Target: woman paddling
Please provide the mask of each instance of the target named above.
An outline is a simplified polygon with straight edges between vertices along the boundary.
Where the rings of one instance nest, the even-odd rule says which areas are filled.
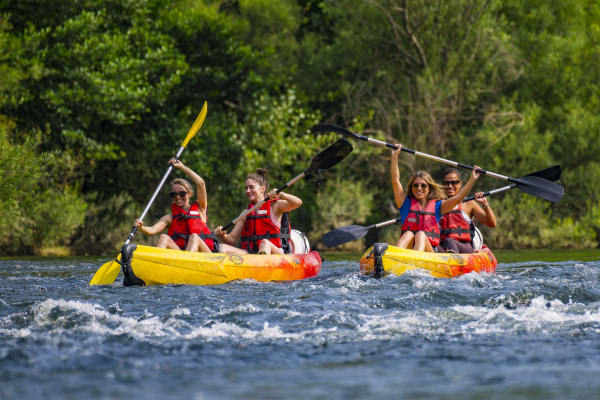
[[[435,252],[440,242],[440,232],[438,223],[442,215],[452,210],[469,192],[480,175],[477,171],[479,167],[474,166],[471,176],[465,185],[458,193],[449,199],[443,200],[445,196],[439,185],[435,183],[429,174],[424,171],[417,171],[408,182],[408,193],[406,193],[401,183],[398,165],[398,157],[401,151],[402,145],[395,144],[396,148],[392,150],[391,163],[391,178],[395,201],[402,218],[402,235],[395,246],[403,248],[412,248],[419,251]]]
[[[475,197],[476,201],[469,201],[464,203],[460,203],[450,211],[442,216],[440,220],[441,238],[441,248],[448,253],[473,253],[472,238],[474,229],[473,218],[477,220],[489,227],[495,227],[497,223],[496,218],[483,192],[476,192]],[[456,168],[449,168],[444,172],[444,177],[442,182],[445,193],[448,197],[455,196],[460,190],[462,185],[460,173]],[[481,204],[481,208],[477,203]]]
[[[228,245],[227,253],[238,254],[256,253],[265,254],[284,254],[289,252],[290,227],[288,213],[302,205],[302,200],[295,196],[281,192],[277,194],[276,188],[267,193],[268,188],[267,169],[258,168],[256,172],[247,176],[245,183],[245,191],[250,203],[247,210],[266,199],[264,204],[238,221],[230,233],[223,231],[221,226],[217,227],[216,234]],[[241,241],[241,249],[230,247]]]
[[[216,236],[212,234],[207,225],[207,194],[204,180],[196,173],[177,159],[173,158],[168,162],[174,167],[184,172],[196,185],[198,201],[191,203],[194,192],[191,185],[187,180],[180,178],[174,179],[171,183],[170,196],[173,200],[171,206],[172,213],[163,216],[156,224],[148,227],[144,226],[142,221],[136,219],[134,225],[138,227],[140,231],[147,235],[154,235],[168,228],[168,233],[160,235],[157,245],[158,248],[178,249],[190,251],[211,252],[219,252],[219,245]]]

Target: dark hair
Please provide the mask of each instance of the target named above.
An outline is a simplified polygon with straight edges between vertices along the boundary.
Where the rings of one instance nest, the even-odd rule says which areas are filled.
[[[256,182],[261,186],[265,186],[265,193],[267,193],[269,188],[268,182],[267,171],[265,168],[257,168],[255,173],[248,174],[246,178],[246,179],[250,179],[255,181]]]
[[[454,173],[458,176],[459,180],[462,180],[461,174],[459,170],[455,168],[448,168],[444,171],[443,176],[444,179],[448,174]]]

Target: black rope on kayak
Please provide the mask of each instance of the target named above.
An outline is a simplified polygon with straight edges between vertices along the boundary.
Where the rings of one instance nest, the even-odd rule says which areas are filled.
[[[387,251],[388,245],[387,243],[377,243],[373,245],[372,255],[374,259],[374,278],[378,279],[384,276],[385,272],[382,261],[382,257],[385,253]]]
[[[145,282],[136,276],[133,271],[131,264],[133,253],[138,246],[135,244],[127,244],[122,247],[121,253],[121,261],[122,271],[124,276],[123,283],[124,286],[145,286]]]

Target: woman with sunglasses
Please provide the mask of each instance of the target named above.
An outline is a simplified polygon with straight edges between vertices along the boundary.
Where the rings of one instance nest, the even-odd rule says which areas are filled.
[[[163,216],[157,223],[149,227],[144,226],[142,221],[136,220],[134,224],[142,232],[147,235],[154,235],[168,228],[168,233],[160,235],[157,245],[158,248],[178,249],[190,251],[211,252],[219,252],[219,245],[216,236],[212,234],[207,225],[207,194],[204,180],[196,173],[177,159],[172,158],[169,162],[172,166],[184,172],[196,185],[198,201],[191,203],[194,192],[191,184],[186,179],[178,178],[171,181],[170,197],[172,198],[171,213]]]
[[[473,253],[472,238],[475,227],[473,223],[474,218],[489,227],[495,227],[497,223],[496,218],[483,192],[476,192],[475,197],[476,201],[471,201],[464,203],[460,203],[447,213],[443,215],[440,220],[441,238],[441,248],[448,253]],[[458,193],[462,186],[460,172],[454,168],[449,168],[444,172],[444,177],[442,182],[445,193],[448,197],[454,196]]]
[[[223,231],[221,226],[217,227],[216,234],[225,244],[229,245],[225,252],[235,254],[257,253],[262,254],[282,254],[290,252],[290,226],[288,213],[302,205],[302,200],[295,196],[282,192],[278,194],[276,188],[267,193],[268,187],[267,169],[258,168],[256,172],[248,175],[245,182],[245,192],[250,203],[247,208],[248,209],[268,198],[262,206],[253,211],[237,222],[230,233]],[[241,241],[241,248],[231,247]]]
[[[392,150],[391,163],[391,178],[395,201],[400,212],[402,223],[402,235],[396,244],[397,247],[413,249],[419,251],[436,252],[440,243],[440,236],[439,221],[442,215],[452,210],[469,193],[480,174],[476,171],[479,167],[475,166],[467,183],[453,196],[447,199],[441,188],[426,171],[417,171],[410,179],[408,183],[408,194],[401,185],[398,164],[398,157],[401,151],[402,144],[395,144],[396,148]]]

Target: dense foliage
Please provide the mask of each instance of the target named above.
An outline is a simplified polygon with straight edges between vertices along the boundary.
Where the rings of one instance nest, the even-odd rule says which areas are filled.
[[[500,227],[484,231],[490,247],[588,247],[600,244],[600,196],[594,185],[600,182],[599,106],[600,6],[596,1],[482,0],[279,0],[135,0],[0,0],[0,254],[44,254],[58,249],[75,254],[108,254],[119,246],[148,199],[205,100],[209,102],[206,122],[181,159],[206,179],[209,195],[209,226],[226,224],[244,208],[243,177],[258,167],[268,167],[272,184],[277,187],[306,169],[312,156],[337,138],[334,134],[316,135],[309,128],[317,122],[335,123],[383,139],[403,143],[408,147],[516,177],[559,163],[563,168],[564,199],[555,205],[514,190],[491,199]],[[290,191],[303,198],[304,206],[293,214],[295,225],[308,233],[313,243],[327,230],[344,225],[377,223],[395,216],[388,172],[388,151],[354,142],[355,152],[338,167],[299,181]],[[403,155],[401,174],[405,180],[414,169],[428,169],[439,180],[443,165]],[[165,187],[146,219],[151,222],[169,210]],[[398,233],[398,226],[370,234],[367,240],[392,240]],[[488,177],[477,184],[482,190],[504,185]],[[346,247],[358,250],[365,244],[358,242]]]

